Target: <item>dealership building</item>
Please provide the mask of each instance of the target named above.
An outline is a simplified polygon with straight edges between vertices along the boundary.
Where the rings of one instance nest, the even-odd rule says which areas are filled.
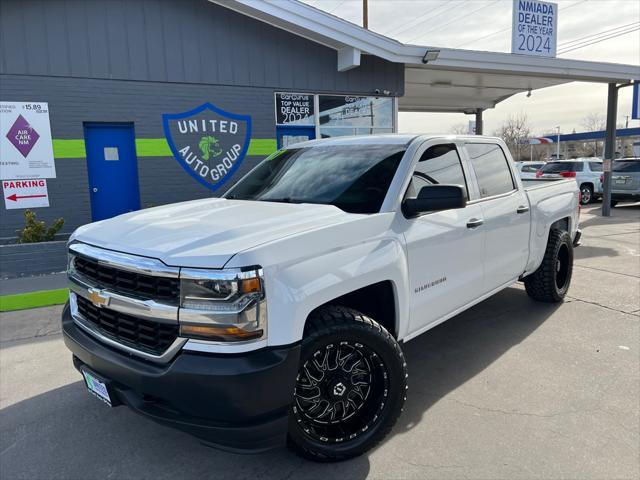
[[[459,112],[476,115],[478,134],[482,129],[482,112],[514,94],[574,81],[617,84],[640,79],[640,68],[633,66],[406,45],[298,2],[177,0],[111,2],[86,0],[81,2],[0,0],[0,99],[7,110],[27,112],[2,125],[3,152],[16,148],[25,159],[48,137],[29,117],[34,108],[48,116],[55,173],[46,176],[48,207],[34,209],[40,219],[50,222],[61,216],[65,221],[62,233],[67,234],[80,225],[133,210],[169,203],[221,195],[255,164],[280,147],[305,139],[396,132],[398,111]],[[0,237],[6,244],[24,224],[24,209],[4,198]],[[17,148],[15,132],[30,131],[24,143],[34,150]],[[27,172],[18,172],[8,181],[35,178]],[[8,168],[4,152],[0,167]]]

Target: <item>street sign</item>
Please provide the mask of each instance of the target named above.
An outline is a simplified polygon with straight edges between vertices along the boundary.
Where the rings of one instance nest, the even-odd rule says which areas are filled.
[[[37,179],[33,180],[2,180],[4,200],[6,209],[19,209],[45,207],[49,207],[49,200],[47,186],[47,181],[44,179]]]
[[[512,38],[512,53],[536,56],[556,57],[558,18],[558,11],[557,4],[533,0],[513,0]]]
[[[56,178],[48,107],[48,103],[24,102],[10,102],[2,101],[0,105],[0,180],[17,179]]]
[[[635,81],[633,87],[633,95],[632,116],[633,119],[640,119],[640,81]]]

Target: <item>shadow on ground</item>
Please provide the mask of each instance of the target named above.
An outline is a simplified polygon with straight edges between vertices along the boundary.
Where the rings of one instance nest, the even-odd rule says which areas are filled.
[[[187,435],[155,424],[133,413],[124,407],[109,409],[88,395],[82,383],[77,382],[18,403],[4,409],[0,415],[1,446],[0,461],[2,478],[157,478],[234,478],[315,478],[333,475],[337,478],[365,478],[370,470],[369,457],[365,456],[339,464],[315,464],[298,459],[283,448],[259,455],[243,456],[229,454],[205,447]],[[534,303],[521,288],[509,288],[457,317],[435,328],[404,346],[409,372],[410,389],[405,409],[392,435],[411,429],[419,423],[425,413],[435,402],[479,373],[511,348],[524,340],[553,313],[558,306]]]
[[[589,208],[584,212],[590,215],[590,218],[580,220],[580,227],[584,229],[591,226],[619,224],[637,224],[640,214],[640,203],[634,203],[632,204],[620,204],[614,208],[611,209],[611,216],[607,217],[602,216],[601,211],[601,205],[597,208]]]

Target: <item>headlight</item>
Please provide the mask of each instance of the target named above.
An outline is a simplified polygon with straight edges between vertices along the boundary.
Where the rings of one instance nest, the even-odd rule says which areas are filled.
[[[180,304],[179,319],[181,336],[209,341],[230,342],[259,340],[266,337],[267,320],[262,269],[256,268],[247,271],[235,270],[220,271],[193,269],[181,269],[180,278]]]

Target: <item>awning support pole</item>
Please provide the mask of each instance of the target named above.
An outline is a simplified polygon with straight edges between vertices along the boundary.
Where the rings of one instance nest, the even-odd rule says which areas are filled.
[[[616,129],[617,106],[618,94],[618,86],[614,83],[609,83],[608,88],[607,117],[606,122],[606,132],[604,158],[606,163],[608,159],[610,163],[609,168],[603,169],[603,191],[602,216],[610,216],[611,212],[611,181],[613,164],[615,157]]]
[[[481,109],[477,109],[475,113],[475,117],[476,125],[475,131],[476,135],[483,135],[483,110]]]

